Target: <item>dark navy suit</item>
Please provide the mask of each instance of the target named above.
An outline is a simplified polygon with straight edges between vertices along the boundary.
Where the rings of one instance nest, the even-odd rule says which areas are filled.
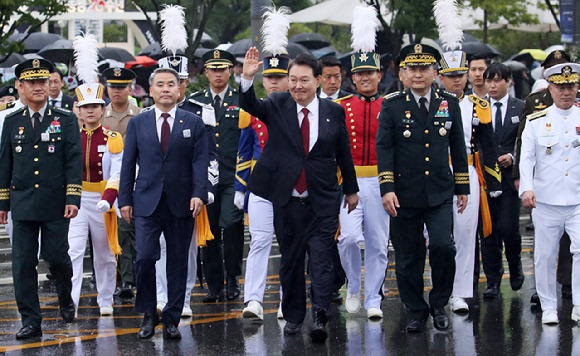
[[[208,144],[203,121],[198,116],[177,108],[166,153],[163,154],[156,126],[155,109],[139,114],[131,119],[127,128],[118,200],[120,206],[132,206],[136,225],[136,258],[135,265],[137,292],[135,307],[138,312],[156,313],[155,261],[160,257],[159,237],[162,231],[166,239],[168,259],[168,303],[163,312],[163,320],[178,325],[183,305],[187,274],[188,251],[193,232],[194,222],[190,208],[190,200],[194,197],[207,201]],[[138,164],[139,170],[136,178],[136,168]]]

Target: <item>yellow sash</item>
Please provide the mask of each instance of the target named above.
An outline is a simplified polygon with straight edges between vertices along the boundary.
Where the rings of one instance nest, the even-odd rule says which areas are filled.
[[[197,246],[207,246],[207,241],[215,239],[213,235],[210,228],[208,216],[206,206],[204,205],[200,214],[195,218],[196,230],[196,236]]]
[[[487,197],[486,190],[486,183],[483,174],[481,163],[479,157],[479,152],[476,152],[474,155],[475,166],[478,177],[479,184],[480,188],[480,208],[482,220],[483,229],[483,233],[484,237],[488,237],[492,231],[492,224]]]

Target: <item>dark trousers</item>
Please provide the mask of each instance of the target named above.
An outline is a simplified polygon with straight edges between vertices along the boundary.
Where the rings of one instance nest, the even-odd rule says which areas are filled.
[[[308,200],[292,199],[286,206],[274,206],[274,223],[281,253],[280,276],[283,291],[282,310],[287,321],[293,323],[302,323],[305,317],[306,309],[305,262],[306,253],[309,253],[309,263],[312,295],[311,299],[313,311],[320,309],[327,311],[330,304],[333,287],[334,273],[332,253],[332,249],[335,242],[334,238],[338,227],[338,216],[319,216],[312,208]]]
[[[68,254],[68,231],[70,220],[66,218],[50,221],[29,221],[13,220],[12,263],[15,296],[18,308],[21,315],[23,326],[40,327],[42,318],[38,295],[38,278],[37,273],[39,241],[38,237],[40,230],[41,242],[41,253],[45,261],[49,264],[51,273],[53,274],[60,304],[68,305],[72,304],[71,294],[72,284],[72,267],[70,258]]]
[[[217,191],[214,203],[207,206],[208,216],[211,231],[214,236],[213,240],[207,241],[207,246],[202,248],[203,270],[208,287],[211,291],[218,292],[223,290],[224,282],[224,267],[228,275],[237,276],[242,274],[243,251],[244,241],[243,211],[236,207],[233,202],[235,192],[234,185],[219,185]]]
[[[135,239],[135,222],[133,218],[131,219],[131,223],[127,223],[124,219],[120,218],[118,220],[118,236],[119,244],[122,250],[122,254],[118,256],[117,281],[119,286],[122,283],[128,283],[135,285],[134,271],[135,249],[136,242]]]
[[[511,190],[505,190],[499,197],[488,199],[492,223],[492,233],[486,238],[481,238],[481,250],[483,269],[489,283],[500,283],[504,272],[502,257],[502,252],[505,245],[506,258],[511,272],[517,273],[517,270],[521,264],[521,235],[519,229],[519,222],[520,200],[516,192]]]
[[[164,195],[152,215],[145,217],[135,216],[136,236],[136,249],[135,272],[137,291],[135,302],[135,310],[138,312],[151,314],[156,312],[156,276],[155,263],[160,257],[160,250],[159,239],[162,231],[165,237],[167,249],[167,282],[168,300],[162,314],[163,322],[169,322],[178,326],[184,303],[184,297],[186,286],[188,263],[188,254],[194,226],[194,220],[191,216],[183,217],[177,217],[172,214]]]
[[[398,217],[391,217],[391,238],[395,251],[397,284],[402,302],[407,307],[409,319],[427,319],[429,315],[429,306],[436,308],[445,307],[452,292],[455,270],[455,257],[456,251],[452,234],[452,223],[453,219],[452,202],[448,202],[434,207],[426,208],[398,208]],[[425,301],[423,296],[424,288],[424,282],[423,278],[426,253],[426,243],[423,233],[424,223],[427,227],[429,238],[429,258],[433,287],[429,294],[429,305]]]

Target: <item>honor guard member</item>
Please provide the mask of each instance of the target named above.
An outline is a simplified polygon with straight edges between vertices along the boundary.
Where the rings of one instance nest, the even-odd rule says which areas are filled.
[[[536,286],[542,309],[542,324],[558,324],[556,278],[556,261],[558,257],[558,244],[565,230],[571,239],[571,251],[573,255],[573,275],[578,276],[580,272],[580,158],[578,152],[580,144],[580,108],[575,105],[575,97],[579,87],[580,65],[573,63],[565,63],[553,66],[545,71],[544,75],[548,82],[553,104],[546,109],[530,115],[522,136],[519,194],[525,207],[531,208],[535,225],[535,235],[534,258]],[[573,321],[580,321],[580,280],[576,276],[572,281],[572,300],[574,305],[571,316]]]
[[[3,110],[8,107],[6,105],[14,102],[18,99],[18,93],[14,85],[8,85],[1,88],[0,89],[0,110]]]
[[[207,246],[202,249],[203,271],[209,291],[203,302],[208,303],[223,301],[224,277],[224,268],[226,276],[226,296],[228,300],[234,300],[240,296],[240,288],[236,277],[242,273],[243,244],[244,240],[243,211],[234,206],[234,198],[235,190],[234,186],[236,159],[240,133],[238,120],[239,116],[238,91],[228,85],[229,79],[235,59],[233,55],[226,51],[216,49],[207,52],[201,57],[204,62],[206,76],[210,83],[208,88],[192,94],[189,98],[202,103],[211,105],[215,108],[216,127],[215,134],[218,151],[219,175],[219,181],[216,191],[214,203],[207,207],[211,229],[214,239],[207,242]]]
[[[560,246],[558,259],[557,278],[558,283],[562,284],[561,294],[564,299],[572,299],[571,283],[572,265],[572,256],[570,252],[570,238],[565,232],[560,241]],[[529,94],[525,101],[521,117],[525,118],[534,113],[545,109],[553,104],[553,100],[547,87],[536,92]],[[527,120],[521,120],[518,129],[518,133],[516,138],[515,159],[514,168],[512,172],[516,187],[519,187],[520,172],[519,171],[519,165],[521,149],[521,139]],[[570,62],[570,57],[565,51],[557,50],[550,53],[542,63],[544,71],[555,65]],[[529,302],[539,304],[539,299],[537,293],[533,293]],[[576,99],[580,99],[580,92],[577,92]]]
[[[246,264],[244,292],[244,302],[246,306],[243,310],[243,317],[263,320],[263,309],[262,305],[266,284],[269,257],[274,233],[274,215],[272,203],[268,200],[258,196],[247,190],[247,185],[250,175],[266,144],[268,137],[268,130],[266,124],[256,117],[242,110],[238,127],[242,128],[238,149],[236,172],[234,204],[240,209],[246,208],[251,239]],[[286,51],[288,25],[290,21],[290,11],[284,7],[277,9],[273,8],[267,8],[264,14],[264,23],[261,29],[263,36],[264,51],[272,55],[263,57],[262,81],[268,96],[275,92],[288,92],[288,68],[291,61]],[[280,302],[277,318],[284,319]]]
[[[364,242],[365,277],[364,282],[364,302],[368,319],[382,319],[381,302],[384,295],[383,285],[388,265],[389,223],[390,215],[383,209],[379,185],[376,152],[376,144],[377,130],[379,123],[377,119],[380,111],[383,98],[379,96],[378,85],[381,79],[380,55],[374,52],[375,36],[375,28],[363,24],[377,18],[375,8],[368,6],[355,8],[353,19],[361,26],[353,26],[352,45],[356,53],[351,55],[352,73],[352,80],[359,94],[348,96],[335,100],[345,109],[346,123],[359,189],[359,203],[354,211],[349,212],[342,204],[340,212],[340,234],[338,238],[338,247],[341,263],[348,281],[347,295],[345,304],[346,310],[350,313],[357,313],[361,305],[361,251],[360,243]],[[355,30],[362,27],[365,31]],[[376,26],[380,25],[376,20]]]
[[[470,196],[466,207],[462,214],[458,212],[459,208],[454,203],[453,216],[453,235],[457,252],[455,257],[456,269],[450,306],[452,311],[459,312],[467,312],[469,307],[464,298],[473,298],[474,267],[478,224],[480,213],[483,217],[484,235],[491,232],[491,224],[487,199],[487,190],[492,195],[501,194],[501,175],[497,161],[496,143],[491,122],[491,110],[488,102],[473,94],[465,95],[463,91],[467,81],[467,66],[466,53],[460,50],[444,52],[440,64],[439,77],[446,90],[456,95],[459,100],[466,148],[467,152],[470,187]]]
[[[101,316],[108,316],[113,314],[113,295],[115,288],[117,262],[115,256],[122,252],[118,242],[117,221],[117,211],[114,207],[118,193],[120,169],[122,160],[123,138],[119,133],[105,129],[101,124],[101,119],[105,109],[104,86],[97,83],[81,84],[75,91],[78,101],[79,113],[84,123],[81,132],[81,136],[83,148],[83,177],[81,202],[82,206],[77,216],[71,220],[69,232],[69,253],[73,266],[73,282],[72,297],[78,310],[83,276],[83,264],[88,236],[90,231],[93,251],[97,292],[97,302],[99,306]]]
[[[445,91],[431,88],[437,74],[434,67],[441,57],[436,49],[427,45],[411,44],[401,49],[401,57],[405,57],[406,73],[410,86],[407,90],[388,95],[382,104],[377,135],[377,157],[379,180],[384,207],[391,216],[391,240],[395,249],[397,282],[401,298],[407,309],[408,317],[407,332],[419,332],[424,330],[430,312],[433,317],[435,329],[444,330],[450,326],[444,308],[451,295],[455,270],[455,249],[452,232],[453,216],[453,195],[458,195],[459,213],[465,209],[469,192],[469,175],[460,108],[456,96]],[[423,298],[423,275],[426,251],[423,229],[424,223],[429,231],[429,254],[433,287],[429,294],[429,305]],[[449,165],[449,153],[451,157],[453,173]]]
[[[124,139],[129,120],[140,112],[140,109],[131,102],[129,98],[131,91],[131,85],[136,76],[132,70],[119,67],[105,69],[103,75],[106,80],[107,93],[112,102],[105,107],[105,112],[102,121],[102,126],[114,132],[119,132]],[[133,297],[133,290],[135,285],[134,276],[134,269],[133,265],[135,257],[135,227],[133,221],[129,224],[123,219],[118,219],[118,238],[120,246],[123,252],[117,259],[118,264],[117,275],[117,288],[114,294],[124,299],[128,299]]]
[[[66,323],[74,321],[75,309],[71,294],[72,265],[68,252],[68,232],[70,219],[76,216],[80,205],[82,174],[82,149],[77,119],[71,111],[48,105],[48,80],[54,64],[44,59],[30,59],[19,64],[14,71],[22,86],[22,93],[28,101],[28,105],[7,116],[3,128],[0,151],[0,223],[6,224],[8,210],[12,213],[13,224],[12,265],[15,295],[23,326],[16,335],[17,340],[41,336],[41,310],[39,304],[37,270],[40,232],[40,251],[54,277],[61,315]]]
[[[201,117],[205,125],[206,134],[208,141],[208,150],[210,158],[208,169],[208,204],[212,204],[214,200],[215,192],[219,177],[218,164],[218,150],[216,146],[215,127],[215,112],[213,107],[208,104],[204,104],[193,99],[185,99],[185,90],[189,80],[188,63],[187,57],[181,56],[170,56],[162,58],[158,61],[160,68],[172,68],[178,72],[180,80],[178,104],[179,108],[193,113]],[[192,312],[190,304],[191,298],[191,292],[195,285],[196,271],[201,276],[200,271],[201,265],[198,261],[198,248],[195,233],[190,248],[188,264],[188,274],[184,305],[182,313],[182,317],[192,317]],[[166,247],[164,235],[160,240],[161,254],[161,258],[156,262],[157,298],[157,309],[162,312],[167,302],[166,258]],[[202,282],[202,276],[200,278],[200,285]]]

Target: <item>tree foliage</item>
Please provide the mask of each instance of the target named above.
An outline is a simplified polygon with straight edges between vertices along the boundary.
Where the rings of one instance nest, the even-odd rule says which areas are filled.
[[[528,13],[528,7],[533,6],[537,6],[537,3],[533,3],[528,0],[470,0],[465,3],[466,8],[475,9],[482,9],[484,12],[484,20],[475,20],[475,23],[482,25],[483,35],[483,42],[487,44],[488,38],[488,25],[498,23],[502,17],[512,25],[516,26],[522,24],[534,24],[538,23],[537,16]]]
[[[0,55],[6,56],[13,53],[18,53],[24,49],[23,41],[29,36],[27,36],[18,41],[9,42],[8,38],[18,30],[27,27],[27,34],[37,31],[45,23],[51,18],[67,11],[67,0],[2,0],[0,3]],[[39,19],[31,14],[36,11],[39,15]]]

